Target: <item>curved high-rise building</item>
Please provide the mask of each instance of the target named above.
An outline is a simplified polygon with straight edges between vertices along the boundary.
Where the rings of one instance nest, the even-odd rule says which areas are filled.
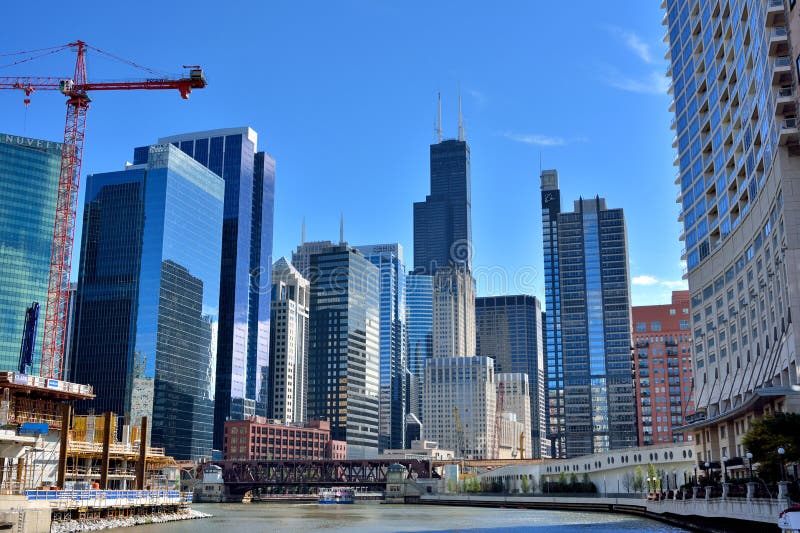
[[[780,0],[665,0],[665,7],[673,101],[678,193],[690,295],[695,403],[697,412],[682,429],[697,441],[701,463],[744,456],[743,437],[754,418],[776,411],[800,409],[800,396],[793,386],[798,383],[798,341],[793,331],[791,308],[797,309],[800,290],[798,266],[800,239],[800,157],[797,112],[797,73],[788,28],[800,29],[794,22],[800,8]]]

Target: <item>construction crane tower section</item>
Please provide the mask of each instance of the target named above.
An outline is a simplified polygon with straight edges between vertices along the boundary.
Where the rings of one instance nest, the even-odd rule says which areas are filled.
[[[42,344],[41,377],[60,379],[63,374],[72,254],[87,115],[91,100],[88,93],[92,91],[178,89],[182,98],[187,99],[192,89],[201,89],[207,85],[201,67],[188,67],[190,76],[177,79],[163,78],[134,81],[124,81],[92,83],[87,80],[86,69],[86,52],[89,48],[139,68],[144,68],[131,62],[123,60],[78,40],[63,46],[50,49],[39,57],[71,48],[78,53],[72,78],[15,76],[11,77],[0,77],[0,89],[13,89],[22,90],[26,96],[24,103],[29,106],[31,94],[38,90],[59,90],[67,99],[67,108],[62,156],[57,190],[56,207],[44,324],[44,339]]]

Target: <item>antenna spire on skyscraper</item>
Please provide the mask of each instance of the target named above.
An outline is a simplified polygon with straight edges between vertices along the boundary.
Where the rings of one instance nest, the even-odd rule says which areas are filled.
[[[459,82],[458,91],[458,141],[465,141],[465,133],[463,117],[462,110],[462,100],[461,95],[460,84]]]
[[[306,240],[306,225],[305,218],[304,216],[302,220],[301,239],[301,244],[304,244]]]
[[[435,133],[436,143],[442,143],[442,117],[441,96],[440,92],[436,94],[438,98],[437,111],[437,115],[435,123]]]
[[[344,223],[343,214],[344,213],[340,214],[340,230],[339,243],[342,244],[344,243],[344,232],[343,225]]]

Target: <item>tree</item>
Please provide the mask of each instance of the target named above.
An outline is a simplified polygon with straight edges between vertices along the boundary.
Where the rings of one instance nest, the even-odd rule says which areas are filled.
[[[800,431],[796,428],[800,427],[800,414],[794,413],[777,413],[771,416],[766,416],[754,422],[742,441],[745,449],[753,454],[753,461],[761,464],[760,473],[768,472],[772,474],[770,477],[780,478],[781,460],[790,463],[800,461]],[[785,451],[782,459],[778,454],[777,450],[782,447]]]
[[[638,465],[635,470],[633,481],[633,487],[634,492],[639,492],[639,493],[643,492],[645,484],[644,479],[643,471],[640,465]]]
[[[528,494],[530,487],[529,479],[527,474],[523,474],[522,477],[521,483],[521,487],[522,493]]]
[[[626,472],[622,479],[622,486],[625,490],[628,494],[634,487],[634,475],[630,472]]]

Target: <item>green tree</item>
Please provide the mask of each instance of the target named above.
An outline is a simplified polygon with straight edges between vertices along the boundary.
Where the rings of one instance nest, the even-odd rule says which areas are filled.
[[[753,454],[753,461],[760,463],[760,471],[763,477],[780,479],[781,459],[777,452],[778,448],[783,448],[785,453],[782,459],[787,463],[797,462],[800,458],[800,418],[800,414],[794,413],[776,413],[775,415],[763,417],[753,423],[743,439],[744,448]]]
[[[643,492],[645,485],[643,471],[641,465],[637,465],[634,473],[632,487],[633,490],[640,493]]]
[[[522,493],[526,494],[529,492],[530,486],[529,479],[527,474],[523,474],[522,477],[521,483],[521,487]]]

